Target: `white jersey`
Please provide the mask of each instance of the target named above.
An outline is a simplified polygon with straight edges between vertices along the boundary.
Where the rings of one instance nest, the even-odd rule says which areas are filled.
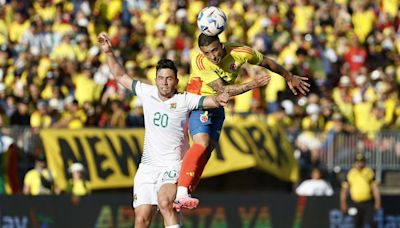
[[[132,85],[133,94],[137,96],[142,101],[144,113],[145,127],[144,150],[142,156],[141,163],[149,165],[164,166],[175,163],[182,160],[184,154],[189,148],[189,140],[187,128],[187,123],[190,111],[202,107],[203,102],[205,97],[199,95],[188,93],[176,94],[166,101],[162,101],[158,95],[158,90],[156,86],[145,84],[135,80]]]

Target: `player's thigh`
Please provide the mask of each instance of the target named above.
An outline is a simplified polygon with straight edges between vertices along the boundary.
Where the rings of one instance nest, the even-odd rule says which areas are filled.
[[[211,120],[208,116],[207,111],[199,110],[195,110],[190,113],[189,122],[189,129],[190,133],[194,140],[196,139],[199,140],[205,140],[208,136],[210,132],[211,126]]]
[[[156,168],[146,165],[140,164],[135,176],[134,181],[134,185],[133,192],[134,196],[133,205],[134,208],[138,207],[142,205],[157,205],[157,191],[158,183],[157,183],[160,173]]]
[[[175,199],[176,192],[177,188],[177,185],[174,183],[166,183],[161,186],[159,191],[158,194],[158,204],[160,208],[164,208],[168,207],[172,204]]]
[[[213,116],[213,121],[211,126],[210,127],[210,134],[209,132],[211,142],[209,144],[214,146],[215,148],[216,143],[218,143],[222,131],[224,120],[225,118],[224,113],[218,113]]]
[[[218,142],[221,132],[223,124],[225,118],[224,109],[211,109],[209,110],[196,110],[191,112],[189,120],[189,130],[194,142],[208,147],[211,141]]]
[[[162,169],[161,174],[157,182],[158,188],[158,192],[157,196],[159,205],[161,208],[163,203],[164,204],[172,203],[175,198],[176,190],[176,185],[178,181],[179,173],[181,166],[181,162],[176,162],[176,163],[168,165],[168,166]]]
[[[208,147],[210,143],[210,138],[209,133],[198,133],[192,136],[193,142],[193,143],[202,145],[204,147]]]

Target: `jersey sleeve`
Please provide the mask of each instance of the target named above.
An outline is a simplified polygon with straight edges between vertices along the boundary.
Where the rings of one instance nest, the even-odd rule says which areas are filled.
[[[203,107],[203,103],[205,98],[205,96],[201,96],[196,94],[186,92],[184,93],[185,97],[185,101],[186,105],[187,106],[189,110],[199,109]]]
[[[370,183],[374,182],[375,180],[375,174],[373,170],[371,168],[367,167],[366,175]]]
[[[139,98],[143,98],[142,97],[150,94],[154,86],[149,85],[136,80],[133,80],[132,85],[132,92],[133,96],[138,96]]]
[[[244,63],[247,62],[254,65],[260,65],[263,60],[263,54],[262,54],[258,51],[252,48],[245,46],[238,46],[240,47],[236,47],[232,48],[232,54],[236,59],[240,59],[240,61]]]

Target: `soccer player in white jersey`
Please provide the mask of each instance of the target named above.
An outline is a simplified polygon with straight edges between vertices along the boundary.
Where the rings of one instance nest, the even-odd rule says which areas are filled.
[[[128,89],[142,101],[143,105],[146,131],[145,129],[144,149],[141,162],[137,171],[134,182],[134,199],[133,204],[135,212],[135,228],[149,227],[152,218],[158,206],[163,217],[165,227],[170,228],[180,228],[176,211],[172,207],[175,198],[177,181],[183,154],[189,147],[189,140],[186,127],[190,111],[197,108],[214,108],[226,105],[229,99],[228,93],[223,93],[216,96],[202,96],[185,92],[179,95],[176,91],[176,87],[178,83],[177,72],[175,65],[171,60],[163,59],[158,62],[156,69],[156,86],[149,85],[133,79],[126,74],[125,70],[118,62],[113,52],[111,42],[105,33],[101,33],[98,38],[99,45],[106,56],[107,62],[111,72],[118,82]]]

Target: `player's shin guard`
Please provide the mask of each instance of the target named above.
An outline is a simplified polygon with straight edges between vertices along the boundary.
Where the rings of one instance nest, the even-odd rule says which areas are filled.
[[[195,175],[192,181],[192,182],[189,187],[189,192],[190,194],[195,190],[199,183],[203,172],[206,165],[208,161],[208,159],[204,158],[204,156],[200,157],[199,161],[197,165],[198,165],[196,169]]]
[[[199,144],[193,144],[190,149],[186,152],[185,156],[184,156],[182,164],[178,181],[178,186],[182,186],[188,188],[193,182],[193,180],[198,172],[199,164],[201,161],[206,148]],[[200,176],[202,171],[201,169]],[[204,167],[201,168],[204,169]]]

